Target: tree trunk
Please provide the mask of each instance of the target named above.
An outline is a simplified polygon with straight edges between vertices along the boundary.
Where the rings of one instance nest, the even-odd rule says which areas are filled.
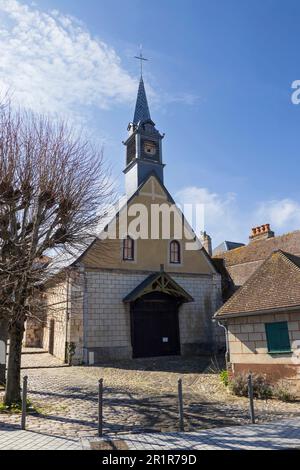
[[[21,389],[20,384],[21,362],[21,357],[22,343],[24,332],[24,321],[20,320],[10,327],[9,332],[10,345],[9,347],[8,366],[6,388],[4,400],[5,405],[9,406],[16,403],[21,403]]]
[[[8,331],[8,323],[6,318],[1,318],[3,319],[0,319],[0,368],[0,385],[5,385],[5,381],[6,359],[7,341]]]

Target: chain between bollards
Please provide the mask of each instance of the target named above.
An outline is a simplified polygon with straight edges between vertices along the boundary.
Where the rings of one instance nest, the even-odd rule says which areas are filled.
[[[254,408],[253,389],[252,376],[251,372],[248,376],[248,390],[249,404],[249,408],[251,423],[254,424],[255,424],[255,415]]]
[[[23,379],[22,398],[22,408],[21,425],[21,429],[24,430],[26,429],[26,422],[27,404],[27,393],[28,377],[26,376],[25,375]]]
[[[101,437],[103,436],[103,379],[100,379],[99,381],[98,396],[98,436]]]
[[[178,397],[179,415],[179,430],[180,432],[184,432],[184,420],[183,401],[182,380],[182,379],[179,379],[178,382]]]

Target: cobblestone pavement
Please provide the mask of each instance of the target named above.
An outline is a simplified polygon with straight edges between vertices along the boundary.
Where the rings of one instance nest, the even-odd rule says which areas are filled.
[[[129,450],[170,450],[174,449],[181,450],[284,450],[300,448],[300,418],[273,423],[275,424],[237,426],[206,430],[205,432],[150,434],[125,435],[121,438],[126,442]],[[84,448],[88,448],[88,440],[83,440],[83,444]]]
[[[27,421],[27,429],[45,435],[72,438],[97,434],[97,384],[100,377],[104,378],[104,433],[126,433],[152,431],[173,432],[178,429],[177,380],[181,377],[183,381],[184,395],[185,429],[194,431],[208,428],[249,423],[247,399],[238,398],[230,396],[221,383],[217,374],[207,371],[208,362],[200,358],[167,358],[125,361],[104,364],[100,367],[67,367],[45,352],[30,350],[23,355],[22,364],[23,368],[22,373],[28,375],[29,398],[39,412],[29,414]],[[300,417],[299,403],[283,403],[273,400],[266,401],[257,401],[255,405],[258,423],[274,420],[286,419],[295,416]],[[20,426],[20,415],[12,415],[0,413],[0,430],[5,425]]]

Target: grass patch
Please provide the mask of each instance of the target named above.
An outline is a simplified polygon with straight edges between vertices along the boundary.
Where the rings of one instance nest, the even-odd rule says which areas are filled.
[[[14,403],[9,406],[5,405],[2,401],[0,404],[0,413],[15,414],[20,414],[22,411],[22,404],[20,403]],[[30,400],[27,400],[26,407],[27,412],[30,413],[35,413],[40,414],[40,409],[34,405],[32,403]]]

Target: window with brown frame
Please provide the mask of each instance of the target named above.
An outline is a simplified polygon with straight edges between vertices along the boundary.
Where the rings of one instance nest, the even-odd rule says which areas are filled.
[[[134,260],[134,240],[130,237],[129,236],[123,240],[123,260]]]
[[[170,263],[175,264],[180,264],[181,262],[180,244],[178,241],[174,240],[170,243]]]

